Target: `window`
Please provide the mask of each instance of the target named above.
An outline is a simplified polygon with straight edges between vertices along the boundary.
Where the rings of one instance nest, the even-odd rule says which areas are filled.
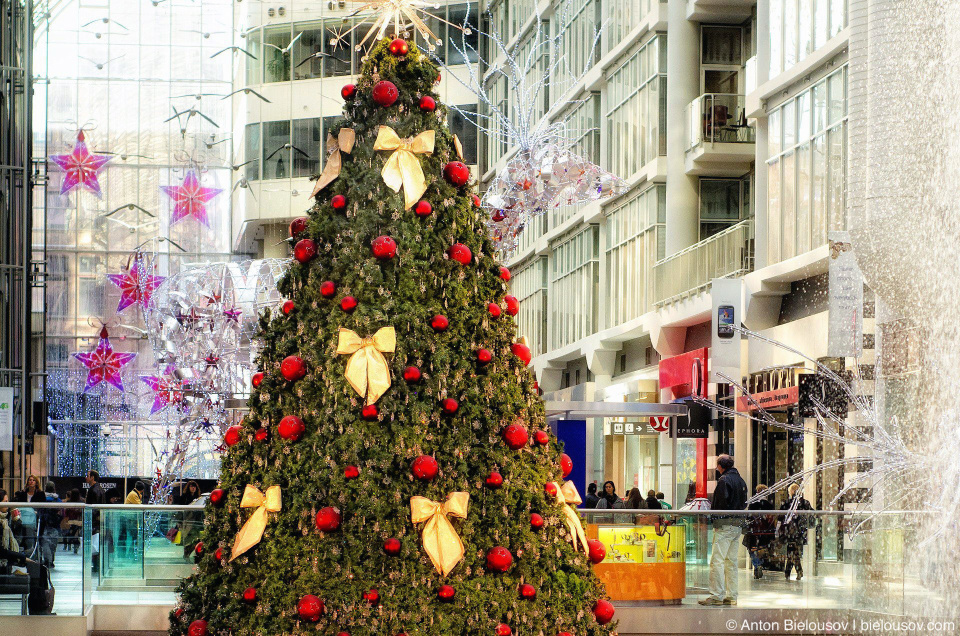
[[[829,39],[835,36],[846,26],[847,18],[846,0],[769,0],[769,30],[771,46],[770,77],[774,77],[789,69],[826,44]]]
[[[264,29],[263,41],[264,83],[290,81],[291,59],[290,52],[283,51],[291,42],[290,24],[282,27]]]
[[[638,192],[614,208],[606,220],[606,266],[610,324],[602,327],[611,327],[641,316],[652,308],[652,265],[665,256],[665,186],[657,185]]]
[[[294,37],[300,36],[294,45],[292,59],[294,80],[323,78],[324,29],[320,24],[313,25],[295,25],[294,32]]]
[[[546,352],[547,314],[547,258],[538,258],[512,275],[510,286],[511,292],[519,301],[519,312],[517,316],[517,330],[519,334],[527,338],[528,345],[535,356]]]
[[[700,241],[708,238],[738,223],[745,218],[747,207],[744,203],[749,196],[749,189],[745,190],[744,186],[745,180],[737,179],[705,179],[700,179]]]
[[[260,177],[259,169],[260,163],[260,123],[253,123],[245,125],[243,142],[244,152],[244,161],[248,162],[244,169],[244,175],[247,180],[258,180]]]
[[[293,120],[293,142],[292,140],[293,171],[291,177],[307,177],[319,173],[319,159],[322,140],[321,133],[322,118],[312,118]]]
[[[263,147],[263,163],[262,170],[264,179],[280,179],[290,176],[290,121],[279,121],[277,122],[264,122],[263,127],[264,142]]]
[[[702,26],[701,54],[701,64],[708,64],[742,66],[743,62],[742,50],[743,32],[742,27],[718,26]]]
[[[448,109],[448,123],[451,133],[457,135],[463,147],[464,161],[468,164],[477,164],[478,138],[476,122],[477,105],[473,104],[467,104],[458,107],[459,111],[452,108]],[[468,116],[463,115],[468,112]]]
[[[262,50],[259,30],[254,30],[247,34],[245,48],[253,57],[248,56],[242,53],[237,53],[240,59],[244,59],[246,66],[246,81],[248,86],[262,83]],[[232,52],[228,52],[220,55],[232,54]]]
[[[550,349],[559,348],[597,332],[597,309],[599,277],[598,256],[599,233],[596,226],[589,226],[556,246],[553,252],[550,295],[553,300],[550,342]]]
[[[445,25],[441,27],[446,30],[448,36],[444,39],[447,48],[445,60],[448,65],[464,64],[463,56],[449,43],[454,42],[467,57],[468,62],[477,63],[477,52],[479,45],[479,30],[474,27],[470,29],[470,33],[466,34],[460,29],[455,27],[461,27],[467,18],[469,9],[469,24],[476,24],[478,20],[478,13],[476,4],[457,4],[448,6],[448,14],[447,21],[453,26]],[[464,39],[469,48],[465,50],[463,45]]]

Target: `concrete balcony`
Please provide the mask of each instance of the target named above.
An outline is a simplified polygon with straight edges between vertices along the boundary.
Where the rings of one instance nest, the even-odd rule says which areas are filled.
[[[754,225],[752,219],[748,219],[700,242],[657,262],[653,269],[654,291],[653,300],[655,306],[659,308],[697,294],[706,289],[714,278],[740,276],[752,271],[754,260]]]
[[[698,22],[740,24],[751,17],[753,7],[757,5],[757,0],[687,0],[687,19]]]
[[[755,158],[755,148],[756,132],[754,127],[748,124],[745,112],[745,99],[744,95],[707,93],[700,96],[687,106],[687,134],[686,171],[689,175],[727,177],[741,176],[748,171]]]

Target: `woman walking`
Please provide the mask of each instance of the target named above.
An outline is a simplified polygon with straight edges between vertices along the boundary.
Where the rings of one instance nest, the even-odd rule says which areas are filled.
[[[790,580],[791,570],[795,568],[797,573],[796,581],[800,581],[803,576],[802,562],[803,548],[807,541],[807,530],[809,526],[808,516],[804,514],[797,514],[788,522],[782,522],[780,529],[780,535],[784,538],[786,550],[785,579]],[[799,486],[793,483],[788,490],[791,500],[797,499],[796,510],[801,511],[812,510],[812,506],[802,495],[798,495]]]

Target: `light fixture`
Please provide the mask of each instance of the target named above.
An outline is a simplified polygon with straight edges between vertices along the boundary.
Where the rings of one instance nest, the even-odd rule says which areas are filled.
[[[278,12],[279,16],[284,16],[285,14],[285,8],[283,7],[279,7]]]
[[[275,9],[271,7],[272,8],[268,8],[268,12],[267,12],[269,17],[274,17],[275,13]]]

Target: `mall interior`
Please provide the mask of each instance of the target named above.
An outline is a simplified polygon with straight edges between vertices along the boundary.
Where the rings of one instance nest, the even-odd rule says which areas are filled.
[[[623,180],[614,195],[540,211],[500,253],[516,303],[517,332],[524,337],[552,431],[570,457],[586,535],[607,545],[606,558],[593,566],[617,612],[617,633],[900,633],[883,621],[956,618],[956,606],[931,615],[931,599],[945,599],[942,570],[957,567],[919,543],[914,502],[887,501],[873,489],[878,422],[899,415],[897,396],[922,392],[923,329],[874,293],[850,252],[852,211],[864,195],[855,163],[867,101],[871,12],[895,1],[857,0],[437,0],[425,22],[440,35],[434,53],[443,70],[436,89],[481,196],[519,152],[486,116],[491,103],[508,111],[517,99],[509,76],[486,71],[505,62],[503,50],[528,64],[526,81],[545,85],[533,107],[536,121],[565,123],[573,152]],[[357,78],[364,60],[361,24],[376,7],[336,0],[0,0],[0,487],[19,508],[0,508],[35,530],[18,547],[45,559],[56,598],[47,612],[32,611],[32,595],[23,579],[0,567],[0,634],[167,634],[180,580],[192,574],[205,497],[218,486],[223,430],[243,420],[253,374],[249,366],[227,378],[210,350],[198,354],[230,386],[203,404],[202,424],[186,434],[170,401],[167,341],[150,334],[166,323],[140,304],[144,276],[181,285],[163,298],[204,294],[205,277],[244,278],[254,312],[292,254],[288,227],[313,204],[314,181],[327,164],[344,102],[340,88]],[[800,550],[803,578],[790,578],[776,518],[772,548],[757,578],[748,541],[735,546],[740,598],[730,607],[703,606],[710,593],[715,515],[708,515],[721,456],[731,455],[750,496],[791,477],[808,505]],[[588,490],[613,482],[617,495],[662,493],[659,512],[616,513],[589,508]],[[192,175],[207,191],[203,223],[177,223],[169,187],[187,187]],[[104,163],[82,187],[67,192],[65,170],[52,157],[75,156],[80,143]],[[46,535],[44,499],[17,499],[31,477],[66,502]],[[81,353],[104,349],[120,363],[96,390]],[[783,485],[767,498],[773,510],[788,511],[797,501]],[[201,499],[150,496],[195,481]],[[91,470],[113,500],[90,505]],[[915,633],[960,633],[921,626]]]

